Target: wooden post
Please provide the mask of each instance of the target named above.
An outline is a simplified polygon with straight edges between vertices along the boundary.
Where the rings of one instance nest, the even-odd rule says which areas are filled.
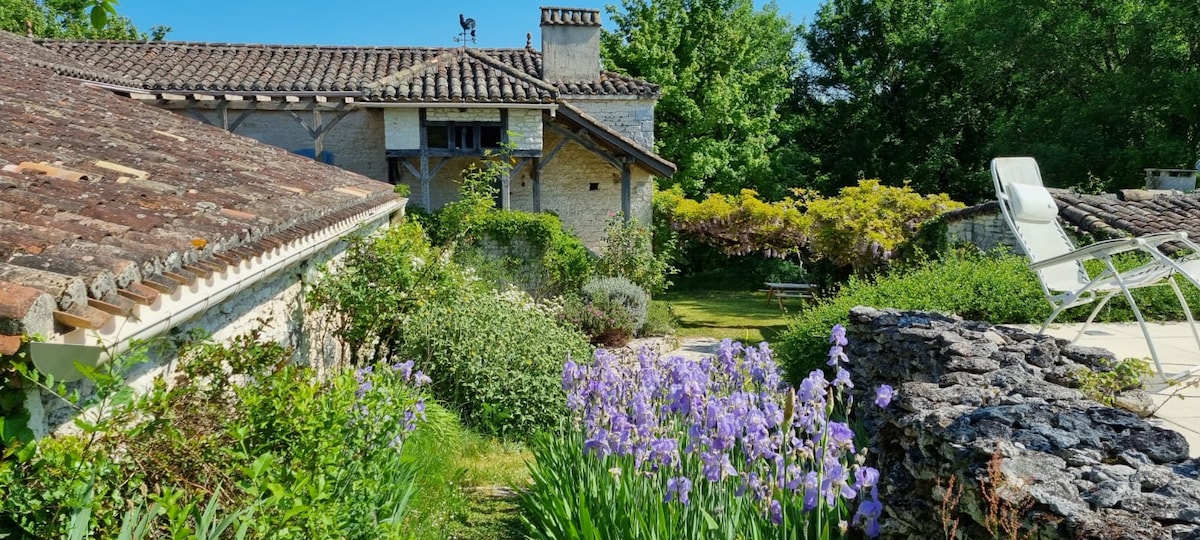
[[[531,173],[532,191],[533,207],[533,211],[539,213],[542,211],[541,200],[541,164],[539,158],[533,158]]]
[[[321,162],[321,156],[323,149],[323,138],[325,133],[322,127],[322,122],[320,110],[314,109],[313,112],[313,122],[312,131],[314,142],[314,159]]]
[[[431,181],[429,173],[428,139],[426,126],[427,112],[426,108],[419,108],[419,115],[420,155],[420,179],[422,191],[421,197],[423,209],[427,212],[432,212],[430,191]]]
[[[513,177],[515,174],[515,169],[507,175],[501,178],[500,199],[500,206],[502,210],[511,210],[511,184]]]
[[[622,159],[621,181],[621,205],[625,223],[629,223],[631,218],[631,170],[632,158],[627,157]]]

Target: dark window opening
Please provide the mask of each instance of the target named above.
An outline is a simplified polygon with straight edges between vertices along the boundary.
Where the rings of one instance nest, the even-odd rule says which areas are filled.
[[[482,125],[480,128],[480,148],[499,148],[503,140],[503,130],[501,126],[497,125]]]
[[[453,148],[450,144],[450,139],[449,134],[450,128],[447,126],[437,126],[431,125],[427,127],[427,143],[429,148]]]
[[[427,122],[425,126],[427,147],[431,149],[470,150],[478,150],[488,148],[499,148],[504,139],[504,127],[502,123],[489,123]]]
[[[589,183],[589,191],[598,191],[599,189],[599,183]]]

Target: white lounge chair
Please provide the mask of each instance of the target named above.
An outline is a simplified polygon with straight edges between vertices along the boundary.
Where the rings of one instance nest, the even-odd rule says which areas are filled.
[[[1072,343],[1082,336],[1097,314],[1114,295],[1122,293],[1129,304],[1142,330],[1160,381],[1177,380],[1189,376],[1195,369],[1171,375],[1165,372],[1146,323],[1130,291],[1142,287],[1168,285],[1175,291],[1200,351],[1200,337],[1187,302],[1174,278],[1177,273],[1200,287],[1200,248],[1182,231],[1103,241],[1076,249],[1057,219],[1058,207],[1048,190],[1044,187],[1036,160],[1029,157],[1002,157],[993,159],[991,166],[993,180],[1002,213],[1022,249],[1031,260],[1030,266],[1039,277],[1045,297],[1053,307],[1053,312],[1040,329],[1040,334],[1066,309],[1099,300]],[[1134,269],[1118,273],[1111,259],[1115,254],[1141,250],[1153,260]],[[1167,241],[1186,247],[1192,253],[1179,259],[1168,257],[1158,248]],[[1104,270],[1093,278],[1086,272],[1083,262],[1091,258],[1104,263]]]

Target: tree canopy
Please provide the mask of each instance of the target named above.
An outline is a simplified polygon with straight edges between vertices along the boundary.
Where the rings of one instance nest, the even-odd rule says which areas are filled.
[[[773,192],[770,174],[770,150],[778,145],[778,105],[790,94],[790,80],[797,61],[793,52],[796,42],[795,28],[772,3],[757,11],[751,0],[624,0],[619,11],[614,5],[607,8],[617,29],[603,34],[601,45],[606,64],[611,69],[660,84],[662,95],[656,109],[656,151],[680,166],[674,180],[691,196],[710,191],[736,194],[744,186]]]
[[[44,38],[135,40],[162,40],[171,29],[164,26],[153,26],[148,34],[139,30],[127,17],[119,15],[116,9],[117,0],[0,0],[0,29],[23,35],[30,31],[34,36]]]
[[[968,202],[992,197],[987,162],[996,155],[1032,155],[1038,159],[1048,184],[1109,190],[1141,184],[1143,167],[1190,168],[1200,153],[1200,2],[1177,0],[826,0],[809,26],[797,29],[771,5],[756,11],[750,0],[624,0],[619,9],[609,6],[617,29],[603,37],[603,52],[610,67],[663,85],[663,95],[656,111],[657,151],[681,167],[674,180],[691,196],[706,192],[733,194],[746,187],[777,200],[794,188],[815,188],[829,194],[869,177],[895,185],[906,183],[921,193],[943,192]]]
[[[802,36],[811,60],[795,85],[805,91],[787,109],[808,120],[790,134],[814,156],[808,173],[833,185],[848,185],[856,175],[879,176],[894,182],[908,180],[920,191],[945,191],[957,198],[969,200],[991,197],[986,162],[995,155],[1032,155],[1038,158],[1048,182],[1060,186],[1088,184],[1093,188],[1111,189],[1139,184],[1143,167],[1184,167],[1195,161],[1200,123],[1200,93],[1196,93],[1200,55],[1200,3],[1179,1],[1094,0],[829,0]]]

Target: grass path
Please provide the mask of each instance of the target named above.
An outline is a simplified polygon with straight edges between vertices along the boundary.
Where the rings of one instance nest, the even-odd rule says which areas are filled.
[[[698,337],[729,338],[755,344],[764,340],[769,342],[788,327],[788,314],[804,309],[806,305],[802,299],[784,299],[785,310],[780,309],[777,302],[767,303],[765,293],[748,291],[674,291],[663,294],[652,302],[669,305],[678,319],[676,333],[679,338]]]

